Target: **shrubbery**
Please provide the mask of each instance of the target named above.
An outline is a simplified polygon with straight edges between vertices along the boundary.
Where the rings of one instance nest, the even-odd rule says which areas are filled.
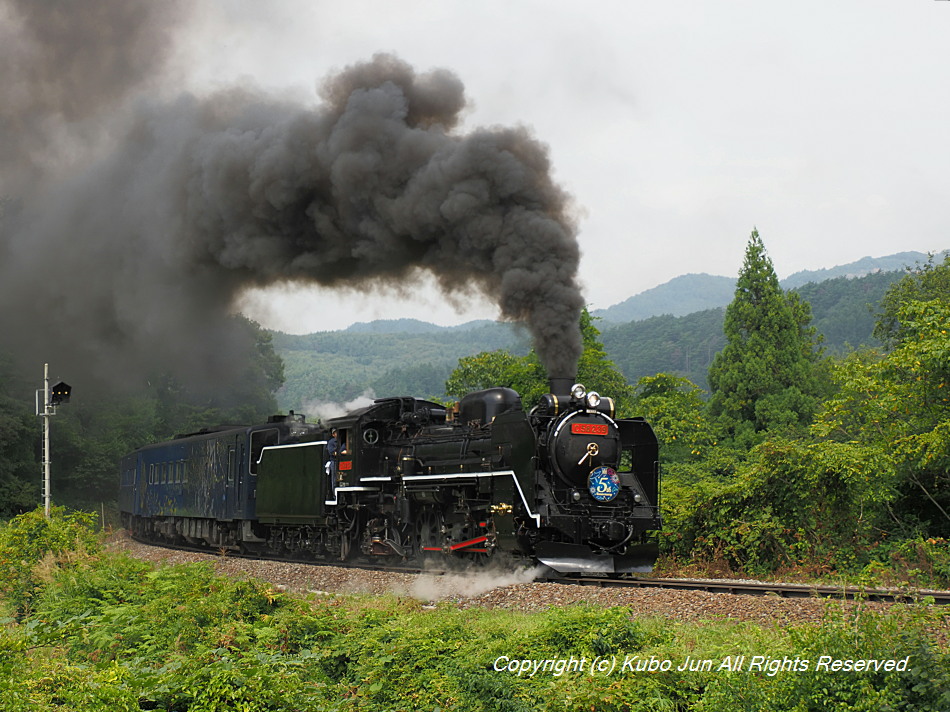
[[[930,637],[940,615],[924,606],[894,606],[886,616],[861,606],[830,604],[826,622],[781,630],[723,620],[699,625],[633,617],[628,609],[576,606],[533,613],[461,608],[448,602],[431,607],[413,599],[332,596],[303,601],[262,582],[216,577],[208,564],[159,568],[114,554],[87,555],[94,549],[81,518],[55,519],[45,529],[33,513],[7,526],[4,537],[30,530],[51,541],[78,540],[78,554],[53,543],[32,542],[23,554],[38,562],[50,551],[59,552],[32,581],[33,591],[20,619],[8,618],[0,635],[0,709],[11,712],[42,710],[212,712],[220,711],[441,710],[517,712],[532,710],[580,710],[945,709],[950,702],[950,658]],[[762,670],[732,672],[718,668],[722,660],[739,655],[810,659],[812,669],[771,674]],[[911,659],[906,671],[831,673],[814,668],[822,654],[840,658]],[[585,668],[517,673],[521,661],[583,661]],[[671,661],[650,671],[623,670],[624,661]],[[715,660],[716,668],[676,670],[689,658]],[[594,660],[613,661],[614,672],[591,672]],[[4,601],[16,600],[18,589],[6,588]]]
[[[0,523],[0,597],[20,615],[29,610],[33,594],[44,575],[44,571],[56,565],[62,566],[97,553],[100,549],[99,540],[94,528],[95,516],[84,512],[67,513],[62,507],[52,507],[50,518],[45,518],[42,506],[33,511],[16,517],[7,523]]]

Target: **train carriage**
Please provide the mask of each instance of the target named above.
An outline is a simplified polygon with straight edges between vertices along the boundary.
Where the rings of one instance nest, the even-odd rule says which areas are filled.
[[[268,423],[254,426],[220,426],[178,436],[172,440],[146,446],[122,458],[119,502],[125,526],[134,533],[145,538],[181,539],[190,543],[222,547],[237,547],[256,517],[258,461],[263,451],[269,446],[319,437],[322,431],[318,426],[305,423],[303,416],[292,414],[288,416],[273,416]]]

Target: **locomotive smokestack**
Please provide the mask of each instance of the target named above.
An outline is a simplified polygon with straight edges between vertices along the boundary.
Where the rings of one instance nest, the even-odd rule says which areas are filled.
[[[569,377],[557,376],[559,377],[549,376],[549,383],[550,393],[557,396],[562,396],[566,397],[570,396],[572,386],[575,382],[575,377]]]

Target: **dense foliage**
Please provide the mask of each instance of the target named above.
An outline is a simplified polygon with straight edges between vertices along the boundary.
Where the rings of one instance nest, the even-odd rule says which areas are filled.
[[[799,624],[783,629],[725,621],[688,624],[633,616],[629,609],[577,606],[533,612],[463,608],[447,602],[434,606],[414,599],[326,596],[304,601],[261,581],[219,578],[206,563],[155,569],[147,563],[82,547],[44,566],[28,612],[4,620],[0,635],[0,707],[9,712],[72,710],[115,712],[157,709],[179,712],[241,712],[359,710],[569,711],[822,709],[827,710],[939,710],[950,704],[950,659],[933,638],[942,616],[925,605],[899,606],[877,614],[862,605],[829,603],[821,624]],[[833,672],[828,660],[867,660],[889,663],[889,669]],[[49,527],[66,532],[85,537],[83,525],[61,519]],[[10,605],[3,591],[0,606]]]
[[[641,378],[635,390],[635,398],[632,409],[637,415],[645,417],[653,428],[662,444],[664,462],[678,462],[706,455],[709,448],[717,445],[717,435],[706,415],[707,405],[699,388],[687,378],[664,373]]]
[[[24,384],[18,379],[14,368],[4,353],[0,353],[0,518],[31,509],[39,499],[40,476],[34,453],[37,440],[36,419],[26,400],[16,398],[14,394],[28,392]]]
[[[31,610],[35,593],[44,579],[48,579],[52,572],[65,572],[83,557],[97,553],[100,549],[99,539],[94,529],[95,517],[87,513],[77,512],[67,513],[63,508],[53,507],[48,519],[40,507],[0,525],[0,599],[16,614],[23,615]]]
[[[713,448],[690,447],[689,453],[666,452],[666,546],[673,559],[686,566],[703,566],[750,573],[799,572],[808,575],[846,575],[870,582],[946,586],[950,583],[950,400],[950,341],[950,292],[944,293],[937,285],[950,284],[950,263],[931,264],[893,284],[885,299],[882,321],[893,347],[888,353],[867,349],[825,363],[833,381],[833,390],[819,405],[808,430],[789,431],[779,420],[760,432],[761,443],[751,448],[734,448],[726,441]],[[696,443],[710,436],[698,425],[688,432]],[[908,299],[906,295],[927,296],[927,301]],[[668,407],[683,395],[667,396]],[[715,436],[717,421],[708,422]]]
[[[839,391],[828,403],[815,424],[816,434],[836,444],[847,445],[876,453],[882,464],[876,473],[881,501],[891,505],[890,515],[903,533],[922,532],[939,537],[950,537],[950,337],[950,301],[933,300],[904,302],[896,312],[902,338],[895,349],[880,359],[856,356],[844,362],[837,372]]]
[[[908,269],[905,277],[893,286],[881,300],[881,309],[875,329],[874,335],[890,346],[905,340],[908,335],[904,321],[900,313],[904,305],[911,302],[939,300],[945,303],[950,302],[950,254],[946,254],[942,262],[937,262],[932,254],[926,263],[913,269]]]

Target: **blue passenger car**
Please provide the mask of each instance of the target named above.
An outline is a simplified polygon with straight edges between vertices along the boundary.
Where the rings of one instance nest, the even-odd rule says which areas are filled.
[[[305,423],[303,417],[292,413],[290,416],[274,416],[265,424],[253,426],[221,426],[179,436],[172,440],[146,446],[126,456],[121,463],[120,506],[125,525],[130,531],[145,535],[153,531],[170,540],[184,539],[193,543],[210,543],[220,546],[232,546],[248,538],[241,534],[256,517],[256,505],[258,464],[265,448],[320,439],[320,426]]]

